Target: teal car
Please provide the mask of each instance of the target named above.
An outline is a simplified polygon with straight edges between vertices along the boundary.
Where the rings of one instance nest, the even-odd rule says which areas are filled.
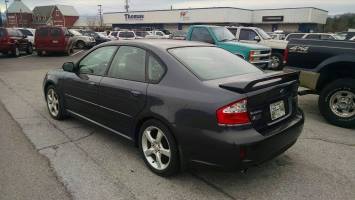
[[[189,28],[186,39],[192,41],[198,41],[213,44],[234,54],[244,59],[260,68],[265,69],[269,66],[271,53],[271,48],[256,44],[250,44],[238,42],[234,35],[225,27],[209,25],[194,25]]]

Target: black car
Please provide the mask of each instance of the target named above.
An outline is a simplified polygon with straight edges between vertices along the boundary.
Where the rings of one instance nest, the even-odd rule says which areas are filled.
[[[100,44],[105,42],[112,41],[103,35],[93,31],[89,30],[80,30],[79,32],[85,36],[93,37],[95,39],[96,43],[96,44]]]
[[[283,152],[295,143],[303,128],[304,118],[297,102],[298,73],[288,73],[280,72],[266,73],[233,54],[209,44],[186,41],[160,40],[137,40],[133,41],[108,42],[92,49],[76,63],[65,63],[62,70],[49,71],[44,80],[44,91],[50,115],[57,120],[63,119],[69,114],[89,121],[133,141],[139,148],[146,164],[153,172],[163,176],[171,175],[192,164],[202,164],[229,169],[244,169],[272,158]]]
[[[300,95],[311,94],[318,94],[319,98],[318,102],[320,113],[324,116],[326,120],[335,125],[347,128],[355,128],[355,43],[351,41],[322,40],[293,39],[288,44],[286,53],[287,63],[286,69],[301,71],[301,85],[309,89],[301,92]]]

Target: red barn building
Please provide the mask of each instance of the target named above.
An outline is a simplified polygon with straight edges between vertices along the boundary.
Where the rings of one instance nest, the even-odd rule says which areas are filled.
[[[34,8],[33,13],[33,24],[35,27],[47,25],[56,26],[68,27],[72,27],[74,23],[78,20],[79,16],[78,12],[76,11],[74,7],[70,6],[62,5],[53,5],[49,6],[39,6]]]
[[[7,17],[8,21],[7,23],[9,27],[32,27],[32,11],[20,0],[14,0],[14,1],[9,7],[7,11]]]

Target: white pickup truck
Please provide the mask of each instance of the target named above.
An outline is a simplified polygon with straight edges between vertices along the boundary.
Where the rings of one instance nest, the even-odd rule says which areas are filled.
[[[269,66],[270,69],[277,70],[282,69],[282,68],[284,64],[284,53],[288,43],[287,41],[279,40],[272,39],[265,31],[259,28],[255,27],[227,27],[227,29],[231,31],[239,42],[250,43],[259,44],[272,48],[271,63]]]
[[[152,30],[154,31],[148,31],[149,33],[149,35],[146,35],[145,38],[150,39],[169,39],[169,35],[167,35],[162,31],[156,30]]]

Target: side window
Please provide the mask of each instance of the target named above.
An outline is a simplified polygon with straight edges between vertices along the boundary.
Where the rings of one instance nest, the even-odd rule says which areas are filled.
[[[290,41],[292,39],[299,39],[303,37],[305,35],[303,34],[291,34],[287,37],[287,41]]]
[[[238,29],[232,28],[227,29],[235,36],[236,36],[237,30]]]
[[[111,35],[116,37],[118,32],[112,32]]]
[[[163,36],[163,33],[161,32],[156,32],[156,35],[161,36]]]
[[[316,34],[309,34],[311,35],[307,35],[306,38],[307,39],[320,39],[320,35]]]
[[[128,46],[121,46],[115,56],[113,60],[110,68],[108,74],[109,77],[128,80],[143,82],[145,81],[145,63],[146,51],[142,49],[136,47]]]
[[[321,39],[324,40],[330,40],[335,39],[330,35],[321,35]]]
[[[116,46],[107,46],[96,49],[92,52],[86,56],[82,61],[81,59],[79,66],[80,70],[80,74],[88,74],[100,76],[104,75],[108,67],[110,61],[113,55],[117,48]]]
[[[240,32],[240,34],[239,39],[242,40],[254,40],[257,35],[255,32],[256,31],[251,30],[243,29]]]
[[[61,35],[61,29],[55,28],[53,29],[51,29],[50,34],[52,37],[60,37]]]
[[[38,36],[43,37],[47,37],[48,33],[48,29],[47,28],[44,28],[40,29],[36,32],[38,32]]]
[[[197,27],[192,30],[191,40],[194,41],[199,41],[214,44],[213,39],[210,34],[206,28],[198,27]]]
[[[0,38],[4,37],[6,34],[4,29],[0,29]]]
[[[149,81],[154,82],[156,82],[160,80],[164,74],[165,73],[165,69],[161,64],[154,56],[150,55],[149,54],[148,61],[148,77]]]

